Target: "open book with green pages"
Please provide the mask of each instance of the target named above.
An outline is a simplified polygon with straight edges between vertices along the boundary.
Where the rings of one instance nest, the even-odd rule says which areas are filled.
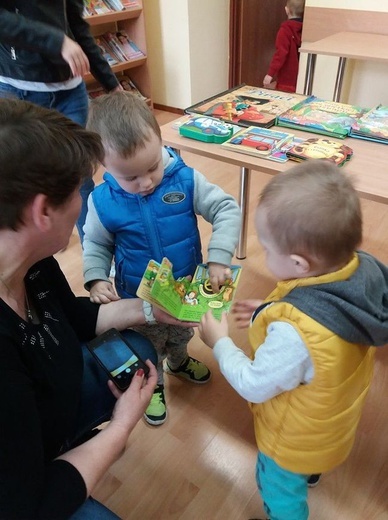
[[[328,101],[311,96],[300,103],[289,109],[279,116],[277,120],[278,125],[284,127],[302,130],[338,138],[345,138],[350,132],[351,128],[355,121],[366,113],[368,109],[353,105]]]
[[[158,307],[178,319],[184,321],[199,322],[201,318],[208,310],[212,310],[214,316],[220,318],[223,312],[229,311],[240,278],[241,266],[237,265],[230,266],[231,276],[220,288],[218,293],[213,292],[210,284],[208,268],[205,264],[199,264],[191,280],[184,277],[175,279],[173,275],[173,266],[166,257],[159,263],[150,259],[136,293],[138,297]]]

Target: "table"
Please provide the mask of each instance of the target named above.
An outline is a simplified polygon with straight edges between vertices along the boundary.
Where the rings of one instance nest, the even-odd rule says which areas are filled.
[[[180,136],[178,130],[174,127],[182,118],[176,120],[161,126],[163,144],[171,147],[179,151],[184,151],[200,155],[208,158],[235,165],[239,168],[239,202],[242,214],[242,223],[236,255],[238,259],[246,259],[246,248],[249,204],[250,186],[252,171],[256,170],[266,174],[273,175],[286,170],[297,163],[291,161],[280,163],[223,149],[220,144],[207,143]],[[388,146],[381,144],[353,138],[347,138],[343,141],[355,151],[351,160],[343,167],[343,171],[349,172],[354,179],[356,189],[360,196],[375,201],[388,204],[388,171],[387,160]],[[293,134],[305,138],[317,137],[317,134],[302,131],[290,130]],[[282,130],[277,126],[272,128]]]
[[[300,50],[301,53],[308,53],[307,59],[304,89],[304,94],[311,95],[312,91],[316,60],[317,54],[340,57],[339,61],[334,91],[333,100],[338,102],[340,98],[346,62],[347,58],[362,60],[366,60],[388,62],[388,36],[379,34],[354,32],[340,32],[311,43],[302,43]]]

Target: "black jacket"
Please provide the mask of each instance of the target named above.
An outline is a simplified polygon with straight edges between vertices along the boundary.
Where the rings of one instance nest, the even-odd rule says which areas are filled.
[[[92,74],[107,90],[111,90],[118,85],[118,81],[103,57],[90,32],[88,24],[82,17],[83,4],[82,0],[0,0],[0,75],[14,79],[20,80],[49,83],[65,81],[71,78],[70,68],[61,55],[64,33],[79,44],[89,59]]]

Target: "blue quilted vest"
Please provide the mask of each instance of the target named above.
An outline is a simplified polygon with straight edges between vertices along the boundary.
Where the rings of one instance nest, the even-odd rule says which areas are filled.
[[[145,197],[125,192],[108,172],[104,174],[104,183],[96,187],[92,194],[95,207],[101,222],[106,229],[115,236],[115,247],[114,251],[116,273],[115,284],[120,297],[135,297],[137,288],[149,260],[153,259],[160,262],[165,255],[174,265],[174,277],[192,275],[198,263],[202,262],[201,244],[194,207],[194,176],[193,169],[187,166],[172,150],[168,149],[169,154],[175,159],[165,170],[163,180],[151,195]]]

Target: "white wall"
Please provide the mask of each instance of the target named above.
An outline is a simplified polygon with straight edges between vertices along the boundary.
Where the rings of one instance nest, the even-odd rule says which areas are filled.
[[[148,57],[153,99],[154,103],[182,109],[226,89],[228,85],[229,59],[229,0],[143,0],[145,15]]]
[[[388,104],[388,64],[377,62],[370,62],[359,60],[347,60],[341,101],[366,107],[371,107],[378,103]],[[327,99],[332,99],[334,90],[338,62],[337,58],[318,55],[316,65],[313,90],[314,95]],[[337,9],[348,9],[364,11],[388,12],[388,0],[306,0],[306,6]],[[298,92],[303,92],[305,74],[306,54],[301,54],[298,82]]]

